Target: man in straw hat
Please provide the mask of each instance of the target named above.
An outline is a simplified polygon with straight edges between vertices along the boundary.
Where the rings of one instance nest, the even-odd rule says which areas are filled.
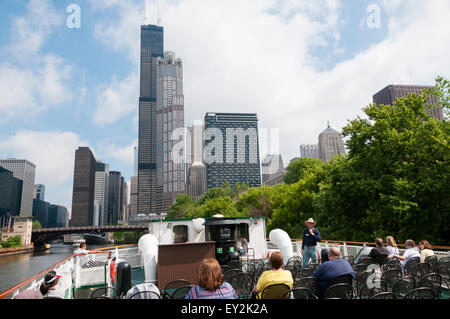
[[[310,258],[313,263],[317,263],[317,242],[321,242],[321,238],[319,230],[315,229],[316,222],[312,219],[314,218],[310,218],[304,223],[309,227],[304,230],[302,245],[302,249],[303,267],[308,265]]]

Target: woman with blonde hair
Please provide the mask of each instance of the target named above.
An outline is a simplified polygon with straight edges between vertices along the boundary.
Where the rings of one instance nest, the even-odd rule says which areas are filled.
[[[393,237],[394,236],[388,236],[386,237],[387,249],[389,254],[387,255],[391,256],[395,254],[398,255],[400,254],[400,253],[395,240]]]
[[[224,281],[224,279],[220,265],[216,259],[211,258],[209,259],[205,259],[201,264],[197,276],[198,284],[193,287],[186,296],[185,299],[237,299],[236,292],[230,284]]]

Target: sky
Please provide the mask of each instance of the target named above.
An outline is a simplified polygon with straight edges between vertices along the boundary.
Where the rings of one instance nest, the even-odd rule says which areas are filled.
[[[160,0],[161,24],[164,28],[165,51],[173,51],[183,60],[184,78],[185,124],[190,126],[196,120],[203,120],[206,112],[228,112],[257,113],[260,127],[276,137],[270,144],[260,135],[262,156],[266,153],[281,153],[285,164],[299,155],[300,144],[316,144],[328,121],[333,128],[339,131],[351,120],[364,115],[361,109],[371,103],[374,94],[389,84],[409,84],[432,85],[438,75],[450,78],[450,36],[450,0],[313,0]],[[111,170],[120,171],[128,182],[133,172],[133,147],[137,144],[138,124],[140,25],[144,23],[145,0],[1,0],[0,5],[0,158],[25,158],[36,164],[36,183],[46,185],[46,201],[71,208],[75,150],[80,146],[89,146],[97,159],[109,164]],[[149,4],[149,22],[155,21],[155,5]]]

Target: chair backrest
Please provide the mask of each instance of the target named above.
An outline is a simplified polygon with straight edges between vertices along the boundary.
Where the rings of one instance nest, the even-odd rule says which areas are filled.
[[[185,297],[194,286],[193,285],[190,285],[186,286],[180,287],[176,289],[175,290],[171,295],[171,299],[184,299]]]
[[[391,292],[384,292],[373,295],[369,298],[371,299],[397,299],[395,294]]]
[[[392,288],[392,292],[396,295],[398,299],[401,298],[402,298],[410,291],[414,288],[414,284],[411,282],[403,278],[401,279],[396,281],[393,286]]]
[[[325,263],[325,262],[329,261],[328,255],[329,251],[330,250],[323,248],[325,249],[322,249],[320,254],[321,256],[321,263]]]
[[[305,288],[294,288],[294,289],[287,291],[283,297],[280,299],[290,299],[288,298],[295,299],[318,299],[318,297],[312,293],[309,289]]]
[[[298,277],[303,278],[311,277],[314,272],[314,271],[313,267],[312,267],[306,266],[308,267],[301,268],[300,271],[300,276]]]
[[[286,300],[286,292],[291,290],[291,289],[288,285],[280,283],[281,284],[273,284],[268,286],[264,288],[261,294],[261,299],[281,299],[284,297]]]
[[[352,285],[353,281],[353,277],[349,274],[347,274],[345,275],[339,276],[334,278],[330,280],[329,286],[331,286],[340,283],[345,283],[351,285]]]
[[[326,299],[332,298],[347,299],[353,299],[355,295],[353,287],[351,285],[344,283],[340,283],[329,287],[324,293],[323,298]]]
[[[416,279],[414,280],[419,281],[421,278],[430,273],[430,265],[427,263],[419,263],[414,267],[412,271],[412,276]]]
[[[429,256],[425,259],[425,263],[429,264],[430,266],[430,270],[431,272],[435,272],[437,263],[437,256],[435,255],[431,255],[433,256]]]
[[[233,274],[233,275],[228,283],[233,287],[236,293],[240,299],[248,299],[252,290],[254,286],[253,278],[248,274],[247,273],[239,272],[241,273],[237,273]]]
[[[295,282],[294,288],[307,288],[312,293],[316,296],[320,295],[319,294],[319,286],[318,281],[316,278],[312,277],[308,277],[304,278],[300,278],[298,281]]]
[[[420,257],[412,257],[406,262],[404,267],[406,272],[411,275],[414,269],[420,262]]]
[[[162,298],[165,299],[170,299],[172,298],[172,294],[176,289],[181,287],[190,286],[191,284],[190,282],[184,279],[177,279],[167,283],[163,290],[163,293]]]
[[[161,299],[161,296],[155,292],[153,291],[141,291],[131,295],[129,299]]]
[[[244,273],[239,269],[231,269],[227,271],[223,274],[225,282],[230,282],[232,277],[236,274],[239,273]]]
[[[103,287],[95,289],[92,293],[91,292],[90,299],[120,299],[121,293],[118,289],[111,287]]]
[[[434,291],[436,298],[440,299],[441,293],[441,289],[442,283],[444,279],[443,278],[440,274],[436,273],[431,273],[426,275],[421,278],[418,284],[418,287],[426,287],[431,289]]]
[[[444,257],[440,259],[439,259],[436,264],[436,268],[435,272],[439,273],[440,274],[445,278],[448,280],[449,278],[450,280],[450,257]]]
[[[359,299],[366,299],[370,298],[375,295],[378,294],[385,292],[388,292],[387,285],[385,281],[381,280],[374,280],[374,281],[361,286],[358,291],[358,295]]]
[[[436,297],[434,292],[433,289],[426,287],[419,287],[421,288],[417,288],[410,291],[402,298],[404,299],[435,299]]]

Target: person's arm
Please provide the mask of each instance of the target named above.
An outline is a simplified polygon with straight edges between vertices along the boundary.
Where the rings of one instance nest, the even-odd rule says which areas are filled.
[[[316,240],[316,241],[321,242],[321,237],[320,233],[318,229],[314,229],[313,234],[315,235],[313,235]]]

